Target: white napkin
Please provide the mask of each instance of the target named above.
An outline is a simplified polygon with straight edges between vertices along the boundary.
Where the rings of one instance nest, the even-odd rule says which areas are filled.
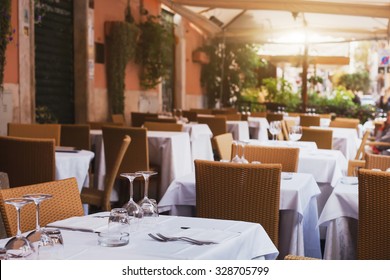
[[[91,216],[80,216],[78,217],[73,217],[48,224],[47,227],[53,227],[65,229],[81,231],[96,232],[100,232],[108,228],[108,217],[104,218],[98,218]]]

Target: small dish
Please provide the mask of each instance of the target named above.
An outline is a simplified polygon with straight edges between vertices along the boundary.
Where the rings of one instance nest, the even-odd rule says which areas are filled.
[[[357,185],[358,183],[358,177],[343,177],[341,180],[342,185],[343,184],[350,185]]]
[[[291,180],[293,177],[293,173],[288,172],[286,173],[282,173],[281,177],[282,177],[283,180]]]
[[[99,233],[98,234],[98,243],[100,246],[107,247],[115,247],[124,246],[128,244],[129,242],[129,233],[127,232],[101,232]]]

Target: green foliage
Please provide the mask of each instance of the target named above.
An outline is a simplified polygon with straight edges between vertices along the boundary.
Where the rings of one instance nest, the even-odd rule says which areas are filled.
[[[107,87],[110,100],[111,114],[124,114],[124,101],[125,79],[125,71],[127,63],[134,58],[135,54],[136,41],[139,33],[139,29],[135,24],[123,21],[124,22],[111,22],[110,34],[106,40],[108,48],[107,71]]]
[[[267,78],[263,80],[263,86],[267,94],[264,98],[269,102],[280,103],[286,106],[287,111],[298,111],[298,107],[300,106],[301,102],[301,95],[293,91],[292,85],[286,80],[282,78],[274,79],[276,78]]]
[[[358,72],[360,73],[347,74],[341,75],[337,83],[338,86],[343,86],[348,90],[357,91],[361,91],[365,93],[369,90],[370,86],[370,82],[369,73],[367,72]]]
[[[58,123],[58,119],[56,117],[47,106],[37,106],[36,109],[35,114],[36,122],[41,124],[50,123]]]
[[[256,69],[263,64],[257,54],[257,46],[253,44],[233,43],[224,44],[221,40],[216,39],[199,49],[206,52],[209,57],[210,61],[208,64],[202,66],[201,79],[201,83],[208,95],[208,102],[209,107],[214,107],[216,99],[220,99],[222,96],[222,104],[229,104],[229,100],[234,96],[239,97],[241,91],[246,88],[254,88],[257,84],[257,80]],[[221,95],[221,86],[223,90]]]
[[[10,20],[11,22],[11,0],[1,0],[0,5],[0,92],[2,92],[3,88],[4,77],[4,73],[6,61],[6,49],[9,42],[12,41],[12,35],[14,31],[12,31],[11,25]]]
[[[160,23],[160,17],[149,15],[146,21],[139,24],[139,26],[141,33],[137,46],[136,53],[136,62],[141,65],[140,76],[140,83],[142,88],[147,89],[151,89],[156,87],[160,83],[162,78],[167,76],[172,65],[173,61],[172,46],[174,42],[174,39],[171,25],[165,26]]]

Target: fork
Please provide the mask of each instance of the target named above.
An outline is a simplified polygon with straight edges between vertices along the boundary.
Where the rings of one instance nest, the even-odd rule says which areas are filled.
[[[175,241],[180,240],[190,242],[199,245],[206,245],[217,244],[216,242],[210,241],[204,241],[195,239],[188,237],[183,236],[179,237],[169,237],[165,236],[160,233],[156,233],[157,236],[167,241]]]
[[[169,239],[165,237],[158,237],[150,233],[148,235],[155,240],[161,242],[175,241],[180,240],[186,241],[192,244],[197,245],[203,245],[203,243],[197,241],[186,239],[182,238],[184,239],[177,239],[179,238],[172,240],[174,239]]]

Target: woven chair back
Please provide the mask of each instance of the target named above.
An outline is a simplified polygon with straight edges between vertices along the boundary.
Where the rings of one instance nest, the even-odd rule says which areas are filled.
[[[379,169],[383,171],[386,171],[389,167],[390,169],[390,156],[384,155],[379,155],[366,153],[365,156],[365,168],[368,169]]]
[[[219,135],[227,133],[227,130],[226,117],[222,116],[214,117],[199,117],[198,115],[198,123],[200,123],[207,124],[212,132],[214,137]]]
[[[61,127],[61,145],[64,146],[74,147],[79,150],[91,150],[90,131],[90,126],[85,124],[62,124]]]
[[[282,172],[297,172],[298,166],[299,152],[299,148],[285,147],[274,147],[251,145],[247,145],[244,150],[245,154],[245,158],[250,162],[254,161],[258,161],[265,164],[282,164]],[[235,154],[236,152],[236,147],[237,146],[233,145],[232,153]],[[243,154],[242,153],[242,149],[239,145],[239,155]]]
[[[328,129],[320,129],[303,127],[302,130],[302,136],[300,140],[301,141],[311,141],[316,143],[318,148],[321,149],[332,149],[333,145],[333,131]]]
[[[358,123],[351,121],[347,121],[335,120],[330,122],[329,127],[349,128],[357,129],[359,123]]]
[[[172,123],[166,123],[152,122],[148,122],[148,121],[144,123],[144,127],[148,129],[150,131],[170,131],[181,132],[183,128],[183,126],[182,124]]]
[[[125,124],[125,118],[123,114],[113,114],[111,115],[112,121],[113,123],[124,124]]]
[[[359,186],[359,195],[358,214],[359,212],[358,227],[357,258],[361,260],[368,260],[372,259],[381,260],[386,260],[390,259],[390,244],[389,240],[390,232],[390,172],[381,172],[364,169],[360,169],[358,174]]]
[[[21,137],[31,138],[50,139],[54,139],[56,147],[61,145],[60,138],[61,140],[61,126],[58,124],[26,124],[12,123],[8,123],[8,136]]]
[[[156,113],[149,113],[135,112],[131,112],[131,123],[132,127],[142,127],[142,126],[144,123],[146,118],[157,118],[158,116],[158,114]]]
[[[16,137],[0,136],[0,170],[8,175],[10,187],[14,187],[46,182],[55,180],[55,150],[54,139],[42,139],[30,138]]]
[[[27,194],[33,194],[38,193],[49,194],[53,196],[52,198],[42,202],[40,206],[40,226],[44,227],[49,223],[75,216],[81,216],[84,214],[76,179],[74,178],[70,178],[68,179],[48,182],[44,183],[25,186],[14,188],[0,190],[0,208],[4,221],[5,228],[8,236],[14,236],[17,230],[16,215],[16,211],[14,206],[5,204],[3,200],[10,198],[17,198]],[[25,206],[21,209],[21,231],[24,232],[35,229],[36,223],[36,217],[35,204],[32,203]]]
[[[316,116],[306,115],[302,114],[301,116],[300,114],[300,125],[304,127],[316,126],[320,126],[320,116]]]
[[[245,164],[218,162],[211,161],[195,160],[196,190],[196,209],[198,217],[220,219],[234,220],[252,222],[261,224],[275,245],[278,246],[279,214],[281,165],[277,164],[264,164],[260,165],[254,164]]]
[[[231,133],[226,133],[213,137],[213,140],[217,149],[217,152],[220,160],[231,160],[232,151],[232,147],[233,137]]]

